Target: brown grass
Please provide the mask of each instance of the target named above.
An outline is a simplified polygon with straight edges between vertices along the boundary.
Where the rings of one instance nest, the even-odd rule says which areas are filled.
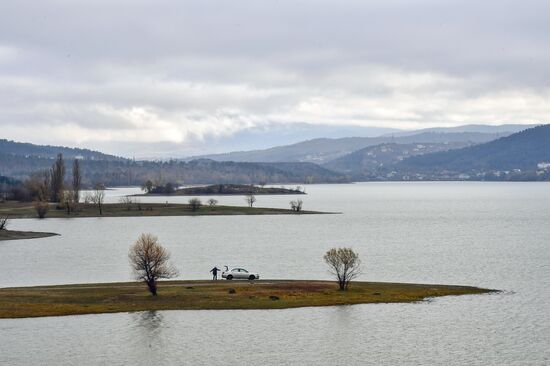
[[[152,297],[142,283],[114,283],[12,288],[0,289],[0,318],[16,318],[141,311],[159,310],[218,309],[279,309],[312,306],[344,305],[366,303],[387,303],[420,301],[431,297],[486,293],[494,291],[475,287],[461,286],[391,283],[359,282],[353,283],[348,291],[339,291],[335,282],[317,281],[264,281],[164,281],[159,284],[159,296]],[[229,289],[235,289],[235,294],[229,293]]]
[[[54,204],[51,204],[50,209],[45,218],[68,218],[91,217],[135,217],[158,216],[192,216],[215,215],[289,215],[312,214],[322,214],[322,212],[308,211],[295,212],[289,209],[265,208],[259,207],[223,206],[215,206],[211,207],[206,205],[202,206],[196,211],[192,211],[188,204],[162,203],[145,203],[128,205],[119,203],[112,204],[103,204],[103,215],[99,215],[99,212],[96,206],[92,204],[79,204],[79,209],[75,212],[69,214],[64,210],[56,209]],[[28,202],[18,202],[10,201],[8,202],[0,202],[0,216],[4,216],[8,215],[10,219],[27,218],[38,218],[32,203]]]

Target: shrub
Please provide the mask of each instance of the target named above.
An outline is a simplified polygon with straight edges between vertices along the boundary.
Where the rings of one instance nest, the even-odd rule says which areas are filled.
[[[42,219],[46,216],[49,210],[49,205],[47,202],[41,201],[35,201],[34,203],[34,207],[36,211],[39,218]]]
[[[188,201],[189,205],[189,206],[193,212],[198,210],[202,205],[202,203],[200,199],[198,198],[192,198]]]
[[[303,201],[300,199],[296,199],[298,200],[294,200],[290,201],[290,205],[292,210],[296,212],[300,212],[302,209]]]
[[[7,230],[8,220],[8,216],[5,216],[0,218],[0,230]]]

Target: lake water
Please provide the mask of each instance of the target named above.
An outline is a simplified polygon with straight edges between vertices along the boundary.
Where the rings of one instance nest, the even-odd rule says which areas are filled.
[[[127,259],[128,248],[142,232],[154,233],[170,251],[183,279],[208,278],[211,266],[240,265],[260,272],[263,278],[329,279],[321,256],[332,246],[351,246],[359,252],[365,266],[362,280],[472,285],[504,290],[501,294],[439,298],[429,302],[260,311],[172,311],[0,320],[0,365],[121,365],[180,364],[309,365],[397,365],[549,365],[550,361],[550,183],[451,183],[373,183],[346,185],[306,185],[308,195],[302,197],[305,209],[342,212],[337,215],[124,218],[12,220],[10,228],[61,233],[60,237],[0,242],[2,269],[0,287],[51,284],[120,281],[132,279]],[[258,206],[288,207],[289,196],[258,196]],[[187,201],[188,197],[141,197],[142,202]],[[112,202],[136,188],[109,190],[107,199]],[[245,204],[243,197],[217,197],[221,204]]]

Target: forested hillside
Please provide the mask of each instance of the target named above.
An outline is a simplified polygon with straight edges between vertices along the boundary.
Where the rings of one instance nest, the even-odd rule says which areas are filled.
[[[122,158],[87,149],[72,148],[61,146],[39,145],[29,143],[17,142],[4,139],[0,139],[0,154],[9,154],[23,156],[29,156],[53,159],[61,152],[66,158],[72,159],[77,157],[83,159],[116,161],[125,160]]]
[[[344,182],[348,179],[344,175],[330,171],[317,165],[309,163],[249,163],[217,162],[205,159],[186,162],[172,160],[164,162],[123,160],[117,161],[93,160],[80,160],[84,185],[90,185],[100,183],[110,186],[141,185],[147,180],[186,184],[230,183],[255,184],[260,182],[273,183],[335,183]],[[28,157],[6,154],[0,154],[0,174],[23,180],[33,172],[48,169],[52,166],[53,160],[48,158]],[[66,164],[68,177],[71,173],[70,160]]]
[[[393,165],[413,156],[424,155],[442,151],[461,148],[472,145],[471,143],[463,142],[454,142],[450,143],[428,143],[398,144],[394,143],[382,144],[361,149],[322,165],[329,169],[349,175],[354,180],[368,180],[376,177],[382,173],[386,174],[389,170],[393,169]]]
[[[445,170],[453,172],[472,173],[479,173],[491,171],[503,171],[516,169],[528,171],[536,171],[539,163],[550,162],[550,125],[542,125],[487,143],[460,149],[409,158],[396,166],[401,170],[420,172],[433,172]]]

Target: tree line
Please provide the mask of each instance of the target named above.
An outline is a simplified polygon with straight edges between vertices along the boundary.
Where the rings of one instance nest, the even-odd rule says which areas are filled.
[[[29,177],[22,182],[18,182],[9,186],[9,191],[4,191],[3,198],[17,201],[32,202],[39,218],[44,218],[52,205],[57,209],[64,209],[69,214],[80,209],[80,202],[87,204],[91,203],[97,205],[100,215],[102,215],[102,206],[105,195],[104,190],[104,184],[98,183],[93,186],[93,190],[82,197],[83,179],[81,164],[79,159],[74,159],[71,164],[70,177],[67,177],[67,168],[62,154],[58,154],[51,167],[31,173]]]
[[[170,161],[94,160],[82,160],[81,170],[83,177],[82,185],[86,187],[91,187],[97,182],[102,182],[110,187],[121,186],[137,186],[148,180],[161,183],[170,182],[177,184],[222,184],[227,183],[250,184],[256,184],[260,182],[279,183],[335,183],[348,182],[342,174],[333,172],[311,163],[254,163],[232,162],[218,162],[204,159],[190,161],[168,160]],[[54,159],[6,154],[0,153],[0,171],[2,175],[22,180],[27,178],[32,172],[49,169]],[[72,169],[68,165],[67,172]]]

